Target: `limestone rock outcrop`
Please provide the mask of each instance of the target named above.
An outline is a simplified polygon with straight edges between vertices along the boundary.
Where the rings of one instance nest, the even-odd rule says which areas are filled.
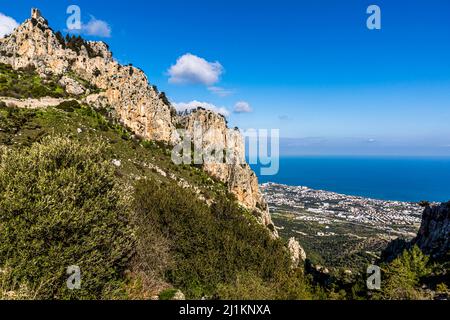
[[[274,236],[277,236],[277,231],[274,226],[269,212],[267,204],[259,188],[257,177],[245,160],[245,148],[244,139],[238,129],[229,129],[225,118],[221,115],[211,111],[202,108],[198,108],[190,113],[178,119],[178,127],[185,129],[190,138],[193,142],[194,148],[203,151],[203,157],[201,161],[203,168],[207,173],[226,184],[230,192],[234,194],[239,202],[246,208],[251,210],[260,223],[268,227]]]
[[[88,42],[78,43],[76,50],[68,48],[64,40],[53,31],[37,9],[33,9],[32,17],[19,26],[12,34],[0,40],[0,62],[10,64],[16,69],[33,66],[42,77],[58,77],[69,93],[76,95],[84,94],[84,88],[75,78],[80,78],[100,89],[101,93],[89,99],[94,105],[102,103],[107,105],[114,110],[118,118],[137,135],[150,140],[155,140],[172,143],[177,140],[176,131],[173,123],[174,109],[164,101],[155,88],[150,85],[143,71],[131,66],[123,66],[114,61],[107,45],[102,42]],[[96,103],[96,98],[101,101]]]
[[[81,84],[77,81],[67,76],[63,76],[59,81],[58,84],[62,86],[65,90],[68,93],[72,95],[78,96],[82,95],[86,92],[86,88]]]
[[[306,253],[297,240],[293,237],[289,239],[288,245],[288,249],[290,253],[292,261],[292,265],[294,269],[295,268],[299,266],[301,262],[302,262],[306,261],[307,255],[306,257]]]

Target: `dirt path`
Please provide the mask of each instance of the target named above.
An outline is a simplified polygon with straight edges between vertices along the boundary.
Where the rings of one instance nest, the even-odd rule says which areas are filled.
[[[24,108],[35,109],[49,107],[54,107],[65,101],[72,100],[74,99],[70,99],[56,98],[46,97],[39,99],[19,99],[8,97],[0,97],[0,101],[1,101],[5,102],[7,106],[15,106],[19,108]]]

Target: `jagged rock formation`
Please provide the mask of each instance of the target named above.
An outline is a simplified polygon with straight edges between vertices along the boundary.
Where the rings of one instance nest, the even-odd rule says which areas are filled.
[[[412,242],[413,245],[417,245],[424,253],[438,259],[443,257],[450,252],[450,202],[449,202],[438,205],[425,208],[422,218],[422,222],[417,237]]]
[[[62,86],[65,90],[68,93],[72,95],[78,96],[82,95],[87,92],[85,87],[75,80],[67,76],[63,76],[59,81],[58,84]]]
[[[288,246],[289,251],[291,256],[293,269],[299,266],[300,262],[302,262],[306,261],[307,256],[304,250],[300,245],[298,241],[293,237],[289,239]]]
[[[251,210],[263,225],[268,226],[274,235],[277,236],[277,232],[272,222],[267,205],[259,189],[258,180],[256,175],[245,161],[245,149],[244,140],[238,129],[228,129],[225,118],[221,115],[205,109],[199,108],[188,114],[179,118],[178,127],[184,128],[192,141],[193,141],[194,147],[204,151],[202,162],[204,170],[209,174],[219,180],[227,184],[230,191],[235,195],[237,199],[242,205]]]
[[[62,35],[53,31],[37,9],[33,9],[31,18],[25,21],[10,35],[0,40],[0,63],[11,64],[14,69],[34,67],[41,77],[56,80],[70,94],[97,108],[104,108],[138,136],[150,140],[161,141],[170,144],[176,144],[181,140],[176,128],[182,127],[192,132],[196,121],[206,129],[214,129],[216,133],[209,137],[205,137],[201,145],[207,149],[218,143],[222,143],[231,149],[229,153],[236,159],[243,160],[232,163],[206,163],[203,168],[211,175],[225,183],[241,204],[252,211],[261,223],[269,228],[274,236],[278,235],[272,223],[267,204],[259,190],[257,177],[245,161],[244,141],[238,130],[227,130],[226,120],[222,116],[206,110],[195,112],[180,118],[167,100],[164,94],[159,93],[155,87],[150,85],[144,72],[132,66],[123,66],[113,60],[112,54],[106,44],[102,42],[85,41],[80,39],[70,43],[64,40]],[[86,83],[100,89],[95,93],[91,92]]]
[[[426,207],[423,212],[421,226],[417,235],[412,241],[407,241],[403,239],[397,239],[391,242],[383,252],[381,258],[382,261],[390,262],[403,252],[405,249],[409,249],[416,244],[421,249],[424,254],[428,255],[432,258],[438,260],[444,258],[450,254],[450,202],[449,202],[438,205]]]
[[[95,106],[107,106],[113,109],[121,121],[138,135],[147,139],[168,142],[173,142],[177,140],[176,132],[173,122],[174,109],[165,102],[157,91],[150,85],[144,73],[140,70],[131,66],[122,66],[112,59],[112,54],[109,50],[107,45],[101,42],[85,42],[75,49],[66,47],[64,40],[56,35],[37,9],[33,9],[32,17],[19,26],[11,35],[0,40],[0,62],[12,65],[14,69],[25,68],[33,65],[42,77],[58,77],[69,93],[79,95],[87,93],[77,78],[82,79],[101,89],[102,93],[86,98]]]

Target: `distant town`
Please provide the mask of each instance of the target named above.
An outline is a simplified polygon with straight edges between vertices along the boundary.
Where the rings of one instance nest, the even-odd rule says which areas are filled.
[[[345,195],[327,191],[315,190],[302,186],[290,186],[272,183],[266,183],[261,185],[261,189],[265,196],[272,213],[288,213],[295,214],[296,220],[315,222],[324,225],[332,225],[337,222],[342,222],[360,224],[390,234],[402,234],[406,236],[415,234],[420,225],[423,209],[418,203],[395,201],[378,200],[355,196]],[[321,232],[316,236],[332,236],[334,235]]]

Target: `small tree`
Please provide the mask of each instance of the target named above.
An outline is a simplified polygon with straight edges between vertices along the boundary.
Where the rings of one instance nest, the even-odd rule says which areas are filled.
[[[430,269],[428,265],[429,258],[415,245],[412,249],[404,251],[402,255],[398,257],[385,267],[382,282],[382,292],[379,298],[393,300],[411,300],[424,298],[424,296],[420,290],[419,285],[422,277],[430,273]]]

